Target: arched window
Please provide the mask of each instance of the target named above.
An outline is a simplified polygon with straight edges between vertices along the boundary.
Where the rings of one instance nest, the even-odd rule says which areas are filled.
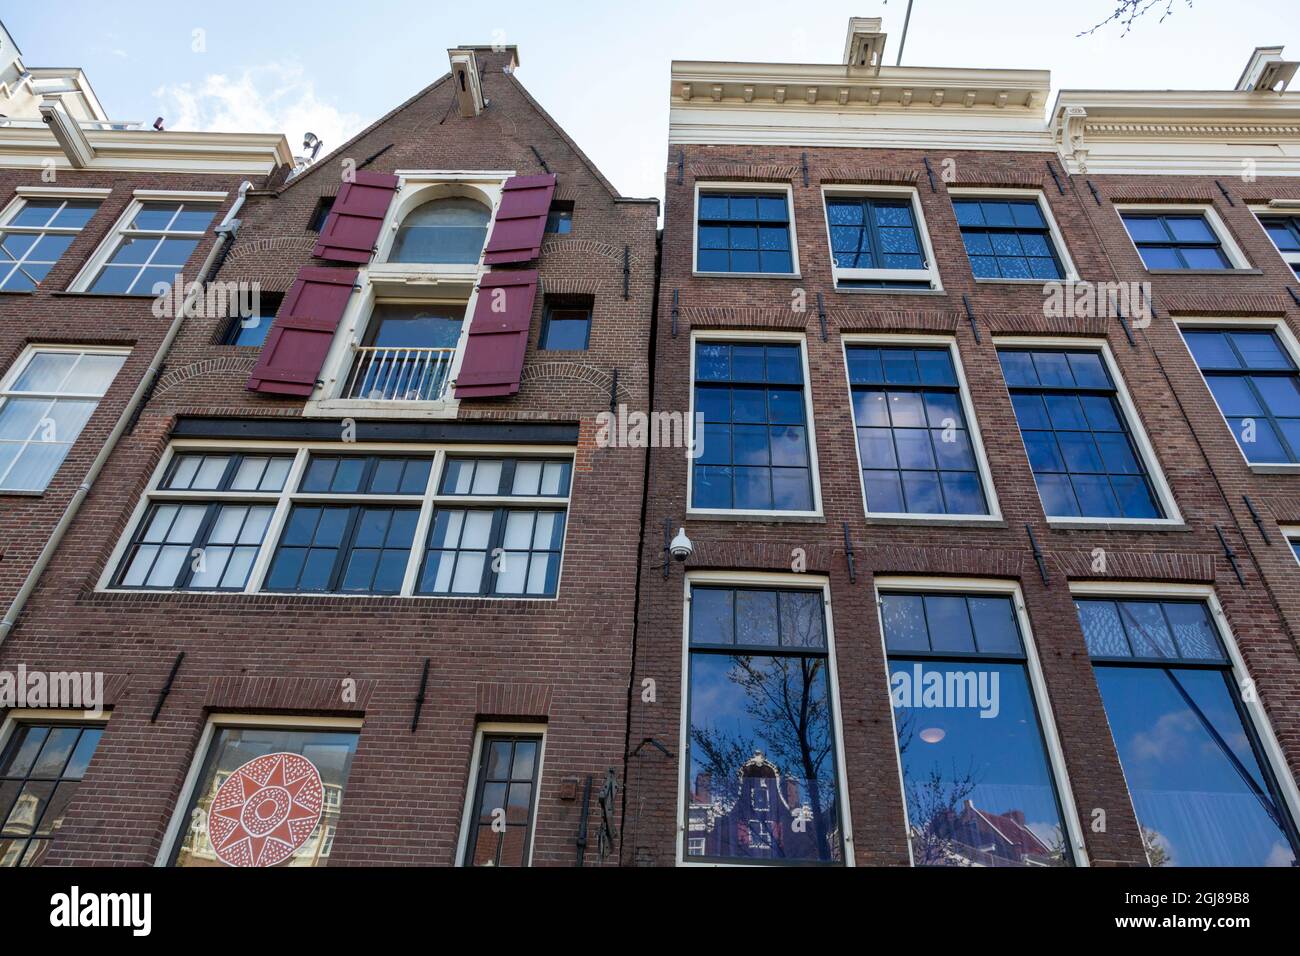
[[[453,197],[432,200],[417,207],[405,218],[397,233],[388,261],[401,263],[476,264],[479,260],[486,238],[491,211],[485,204],[471,198]]]

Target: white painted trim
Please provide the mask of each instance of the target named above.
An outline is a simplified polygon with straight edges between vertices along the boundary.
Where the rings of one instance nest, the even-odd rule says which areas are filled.
[[[850,414],[854,431],[853,437],[863,509],[867,519],[886,519],[926,524],[936,522],[1001,523],[1002,515],[988,460],[956,339],[953,335],[858,332],[841,333],[842,356]],[[977,467],[988,509],[988,514],[936,514],[871,512],[867,504],[860,445],[857,438],[856,410],[852,399],[853,387],[846,350],[855,345],[946,347],[952,359],[958,380],[959,399],[977,462]]]
[[[95,592],[119,594],[206,595],[219,599],[244,595],[288,593],[299,599],[351,601],[400,597],[407,600],[558,601],[564,582],[565,556],[571,525],[574,475],[571,470],[569,493],[563,497],[478,495],[443,495],[438,492],[449,453],[461,457],[561,458],[574,461],[575,447],[558,445],[460,444],[443,442],[426,444],[362,442],[347,443],[197,439],[177,439],[168,444],[98,579]],[[420,508],[401,591],[395,595],[261,591],[293,504],[318,502],[392,504]],[[555,595],[482,595],[416,594],[414,590],[427,547],[427,534],[435,508],[505,507],[562,509],[565,517]],[[275,506],[243,590],[136,588],[112,587],[112,583],[124,561],[133,536],[152,504],[163,501],[209,503],[215,501]],[[418,495],[320,495],[296,491],[313,452],[356,455],[391,454],[433,458],[425,491]],[[265,455],[290,453],[295,457],[282,490],[275,492],[162,491],[159,487],[176,454],[185,452]]]
[[[937,259],[935,255],[917,188],[911,186],[845,184],[822,184],[822,208],[826,230],[827,250],[837,291],[840,280],[927,281],[930,287],[928,291],[943,292],[943,287]],[[841,196],[896,199],[908,198],[927,265],[924,270],[892,269],[840,269],[836,263],[833,249],[827,199]],[[846,291],[878,291],[891,294],[907,294],[918,290],[908,289],[883,289],[877,290],[847,289]]]
[[[752,181],[696,180],[694,189],[692,237],[692,272],[694,276],[731,278],[798,279],[800,275],[795,205],[793,201],[793,190],[790,182],[778,181]],[[701,192],[708,193],[724,192],[735,193],[779,193],[785,196],[789,218],[788,223],[791,249],[792,271],[788,273],[736,272],[701,272],[698,267],[700,219],[698,214]]]
[[[827,641],[828,683],[835,741],[836,776],[839,798],[840,824],[843,840],[844,866],[855,866],[852,825],[844,743],[845,729],[841,708],[830,584],[828,577],[811,574],[746,571],[702,571],[686,571],[683,577],[683,615],[678,759],[677,828],[675,843],[676,865],[691,867],[730,867],[751,865],[744,862],[692,861],[685,857],[687,830],[686,805],[688,796],[689,758],[687,721],[690,695],[690,630],[691,592],[694,585],[763,586],[777,589],[820,590],[822,594]]]
[[[166,867],[184,822],[183,818],[198,782],[198,777],[206,760],[217,728],[241,727],[312,731],[360,731],[363,725],[363,718],[269,715],[225,713],[210,714],[205,722],[197,747],[194,752],[178,798],[153,865],[157,867]]]
[[[454,866],[465,867],[465,857],[474,809],[473,805],[477,787],[484,737],[488,735],[536,735],[540,737],[536,783],[530,815],[529,852],[527,865],[531,867],[534,854],[536,827],[543,784],[544,761],[547,737],[547,725],[531,722],[488,721],[478,723],[475,728],[464,804],[457,841]]]
[[[1273,245],[1275,250],[1283,261],[1287,270],[1300,278],[1300,252],[1285,252],[1278,248],[1259,217],[1266,216],[1280,218],[1291,218],[1300,227],[1300,210],[1290,206],[1284,206],[1280,207],[1269,204],[1251,204],[1249,207],[1263,231]]]
[[[1019,348],[1092,350],[1099,352],[1116,389],[1116,396],[1124,413],[1129,432],[1136,445],[1158,501],[1165,515],[1162,519],[1133,519],[1104,517],[1058,516],[1045,515],[1049,525],[1076,526],[1096,525],[1108,528],[1141,527],[1163,528],[1183,526],[1184,520],[1149,437],[1106,339],[1039,336],[995,335],[993,339],[995,349],[1000,347]]]
[[[948,191],[951,198],[983,198],[994,199],[1003,198],[1034,199],[1047,224],[1053,245],[1065,275],[1060,280],[1012,280],[985,278],[976,278],[977,283],[1022,283],[1042,286],[1045,282],[1081,282],[1079,273],[1069,252],[1068,246],[1053,213],[1050,202],[1042,189],[996,187],[992,188],[968,187],[949,185]]]
[[[92,198],[102,199],[110,195],[113,190],[105,188],[18,185],[15,189],[16,195],[24,197],[41,198],[64,198],[69,199]]]
[[[885,592],[914,591],[963,594],[1000,594],[1010,597],[1015,610],[1025,654],[1025,665],[1053,780],[1059,807],[1077,866],[1089,866],[1090,862],[1059,733],[1027,610],[1019,584],[1014,581],[973,578],[942,578],[918,576],[887,576],[875,578],[877,614],[885,671],[886,695],[890,686],[889,660],[880,595]],[[898,753],[896,723],[891,699],[890,706],[905,822],[907,818],[907,799],[901,757]],[[905,824],[909,855],[913,862],[910,837],[910,824]]]
[[[1253,463],[1246,456],[1222,409],[1182,332],[1184,328],[1198,328],[1249,331],[1270,331],[1276,335],[1293,363],[1300,369],[1300,342],[1285,318],[1253,317],[1186,317],[1176,316],[1173,320],[1190,361],[1197,371],[1229,434],[1245,465],[1249,470],[1262,474],[1284,474],[1300,471],[1300,463],[1286,462],[1264,463]]]
[[[1211,585],[1131,581],[1078,580],[1069,582],[1072,596],[1124,597],[1154,599],[1177,597],[1204,599],[1229,658],[1231,670],[1239,689],[1244,681],[1253,682],[1228,619]],[[1287,805],[1293,826],[1300,826],[1300,789],[1290,771],[1287,759],[1258,695],[1250,701],[1240,694],[1238,699],[1249,715],[1263,752],[1260,756],[1267,762]]]
[[[229,194],[225,191],[177,190],[143,189],[135,189],[132,194],[135,199],[143,201],[185,201],[211,203],[223,201]]]
[[[1174,215],[1201,214],[1218,240],[1231,265],[1229,269],[1209,271],[1230,274],[1235,271],[1253,269],[1232,233],[1211,203],[1170,202],[1166,203],[1143,203],[1139,204],[1115,203],[1113,209],[1121,221],[1121,225],[1145,271],[1149,271],[1123,219],[1124,213]],[[1155,270],[1162,274],[1173,271],[1197,272],[1201,270]]]
[[[804,406],[809,445],[810,469],[813,497],[813,511],[801,511],[730,509],[703,509],[691,507],[695,459],[687,457],[686,513],[688,517],[749,518],[772,522],[823,517],[823,510],[813,412],[812,389],[806,334],[800,331],[782,332],[767,330],[709,330],[692,330],[690,339],[688,423],[692,432],[691,447],[703,447],[703,436],[698,436],[700,444],[695,445],[695,358],[697,341],[726,342],[732,344],[782,342],[798,344],[802,362]]]

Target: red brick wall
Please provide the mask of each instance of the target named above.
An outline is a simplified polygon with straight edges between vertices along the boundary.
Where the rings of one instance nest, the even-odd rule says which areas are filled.
[[[1068,580],[1092,577],[1090,553],[1105,548],[1110,579],[1213,583],[1293,773],[1300,768],[1300,666],[1295,639],[1300,570],[1273,522],[1300,518],[1295,476],[1260,476],[1248,470],[1170,319],[1171,312],[1214,308],[1239,316],[1247,303],[1298,327],[1300,312],[1285,291],[1294,278],[1244,204],[1247,196],[1296,195],[1297,181],[1226,184],[1237,204],[1230,207],[1211,179],[1196,177],[1091,177],[1103,198],[1097,206],[1082,175],[1063,179],[1060,193],[1041,153],[957,152],[954,185],[1041,187],[1082,279],[1105,282],[1148,278],[1110,201],[1123,195],[1187,195],[1213,202],[1257,270],[1248,275],[1152,277],[1158,318],[1129,345],[1118,320],[1046,321],[1041,287],[974,282],[942,175],[944,154],[918,151],[724,146],[669,148],[656,351],[655,407],[688,409],[691,328],[805,330],[825,520],[792,522],[686,518],[687,461],[679,450],[652,451],[643,562],[661,562],[663,519],[685,525],[697,548],[687,567],[790,571],[792,548],[806,549],[809,572],[830,577],[848,791],[857,864],[907,864],[906,834],[873,582],[875,575],[900,573],[1017,580],[1023,592],[1090,857],[1094,864],[1143,865],[1143,849],[1069,590]],[[1066,530],[1047,527],[996,355],[993,333],[1105,336],[1186,524],[1170,530]],[[865,519],[842,355],[841,331],[944,332],[955,336],[1004,519],[1000,526],[888,524]],[[633,697],[629,739],[655,738],[670,747],[672,759],[647,746],[630,763],[625,863],[670,865],[675,855],[681,727],[683,570],[676,565],[668,582],[649,574],[641,591],[634,689],[647,677],[656,681],[656,703]],[[820,185],[824,182],[916,183],[944,288],[941,294],[848,293],[834,291]],[[801,271],[799,279],[693,277],[693,205],[696,180],[766,181],[792,184]],[[1219,525],[1240,560],[1247,587],[1239,586],[1215,533]],[[1045,553],[1051,581],[1044,586],[1029,547],[1027,523]],[[1243,493],[1264,513],[1270,537],[1266,545],[1247,515]],[[846,521],[855,551],[857,582],[849,581],[843,535]],[[821,341],[816,293],[824,296],[830,340]],[[790,310],[794,289],[805,290],[809,310],[801,315]],[[968,296],[982,336],[977,342],[962,305]],[[1106,832],[1090,830],[1093,809],[1106,810]],[[675,291],[681,308],[676,338],[669,327]],[[925,157],[936,173],[933,190],[924,171]],[[802,182],[805,152],[810,182]]]
[[[216,710],[365,717],[332,855],[335,864],[449,864],[454,860],[476,721],[479,717],[543,719],[548,725],[534,855],[536,865],[573,865],[581,800],[561,800],[561,781],[594,775],[597,792],[611,766],[621,779],[645,452],[590,447],[595,416],[609,407],[611,373],[618,368],[619,400],[643,408],[649,388],[646,361],[654,278],[656,205],[622,201],[491,54],[480,53],[488,109],[473,119],[459,116],[450,84],[440,81],[281,190],[252,193],[243,212],[244,225],[219,278],[259,281],[265,291],[284,290],[310,256],[315,237],[305,226],[320,196],[336,191],[343,158],[359,162],[392,144],[368,169],[513,169],[524,175],[542,172],[532,146],[559,177],[558,197],[575,202],[572,233],[546,236],[538,265],[544,291],[582,288],[595,298],[590,350],[537,356],[542,297],[538,296],[521,390],[509,399],[462,403],[459,419],[579,423],[586,438],[575,470],[559,597],[555,601],[129,594],[95,593],[94,587],[181,414],[298,417],[303,403],[252,393],[244,387],[257,350],[214,345],[223,322],[214,318],[189,320],[167,361],[166,373],[133,434],[119,446],[9,643],[0,652],[0,667],[107,670],[121,688],[105,735],[49,861],[68,864],[151,864],[160,847],[207,716]],[[76,327],[80,336],[100,327],[139,336],[149,326],[118,300],[105,300]],[[174,658],[182,650],[187,656],[156,725],[147,722]],[[126,396],[121,379],[87,435],[102,436]],[[416,733],[410,725],[424,658],[431,658],[426,704]],[[342,701],[342,681],[352,678],[366,691],[355,704]],[[79,474],[88,451],[60,473],[60,482]],[[629,249],[628,297],[623,296],[624,247]],[[82,258],[93,242],[81,241],[72,253]],[[78,301],[59,306],[64,317],[77,310]],[[588,865],[597,860],[594,825]]]

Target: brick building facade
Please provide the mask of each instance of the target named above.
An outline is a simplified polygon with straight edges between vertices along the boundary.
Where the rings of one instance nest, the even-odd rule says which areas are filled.
[[[622,198],[514,77],[515,48],[451,50],[451,72],[288,181],[286,163],[247,188],[237,235],[221,252],[209,279],[261,293],[257,309],[214,312],[205,298],[183,323],[147,403],[117,446],[1,652],[5,670],[104,672],[105,713],[99,723],[53,722],[28,709],[9,713],[7,779],[32,820],[59,813],[57,830],[37,821],[5,844],[5,854],[54,864],[265,863],[567,865],[611,861],[619,802],[602,796],[610,770],[621,781],[645,452],[596,447],[596,415],[619,403],[645,407],[657,202]],[[151,316],[152,299],[64,297],[67,280],[99,240],[84,234],[30,300],[63,340],[129,345],[128,370],[143,369],[167,321]],[[9,499],[9,527],[33,529],[18,506],[57,511],[112,423],[112,407],[101,407],[51,488],[31,506]],[[6,569],[42,541],[8,531]],[[115,181],[89,172],[59,173],[60,187]],[[6,322],[13,345],[54,330]],[[195,177],[158,175],[150,186],[196,188]],[[103,404],[119,403],[132,384],[119,374]],[[223,785],[245,784],[231,811]],[[68,799],[40,802],[60,780]],[[13,183],[38,181],[31,169],[8,174]],[[231,201],[244,176],[221,179]]]
[[[1293,456],[1254,450],[1238,407],[1222,411],[1194,354],[1230,339],[1260,346],[1278,376],[1263,387],[1295,390],[1296,274],[1265,224],[1298,195],[1293,94],[1250,92],[1258,70],[1233,92],[1197,94],[1063,92],[1045,125],[1047,73],[882,67],[880,22],[853,21],[842,65],[674,63],[656,352],[655,405],[704,413],[701,456],[653,450],[643,563],[664,559],[667,531],[684,527],[694,552],[667,577],[645,576],[633,690],[629,740],[654,740],[629,759],[625,863],[852,862],[858,865],[1279,864],[1295,862],[1297,734],[1296,558],[1284,532],[1295,519]],[[949,695],[955,678],[1000,678],[1003,711],[985,723],[936,687],[933,701],[910,690],[935,676]],[[1168,222],[1192,236],[1188,261],[1163,262],[1179,241],[1142,232]],[[1052,304],[1055,289],[1113,296],[1115,303]],[[796,624],[810,600],[815,627]]]

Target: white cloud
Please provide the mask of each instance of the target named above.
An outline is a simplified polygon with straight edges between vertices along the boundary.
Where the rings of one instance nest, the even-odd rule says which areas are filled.
[[[186,83],[163,86],[153,92],[169,130],[188,130],[222,132],[261,132],[284,133],[293,151],[300,152],[303,134],[310,130],[324,141],[323,153],[336,148],[365,125],[359,114],[343,111],[318,98],[312,81],[299,64],[274,62],[243,70],[238,76],[219,73],[209,74],[198,84]]]

